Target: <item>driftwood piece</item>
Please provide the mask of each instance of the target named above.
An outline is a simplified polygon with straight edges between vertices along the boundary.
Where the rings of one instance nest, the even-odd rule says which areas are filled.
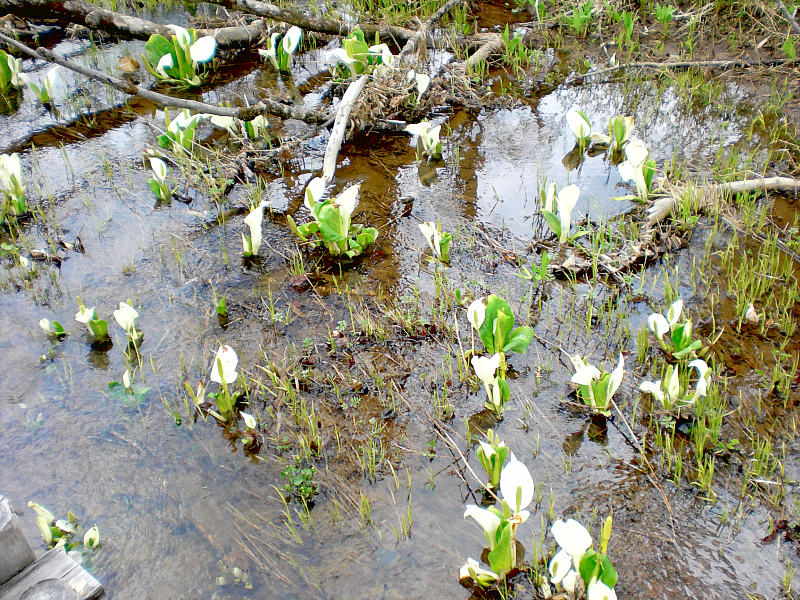
[[[88,600],[99,598],[103,593],[103,588],[98,581],[82,568],[64,552],[63,548],[54,548],[31,564],[15,577],[0,587],[0,600],[18,600],[31,587],[44,580],[53,579],[63,580],[75,590],[81,600]]]
[[[24,533],[16,516],[12,510],[7,498],[0,496],[0,586],[8,581],[35,560],[35,555]]]
[[[500,34],[492,33],[488,34],[481,34],[482,43],[478,49],[464,61],[453,66],[453,72],[462,74],[473,68],[480,62],[488,59],[490,55],[502,52],[505,48],[505,43]]]
[[[333,19],[311,17],[291,8],[278,6],[257,0],[188,0],[193,3],[206,2],[233,10],[283,22],[291,25],[295,25],[304,30],[333,35],[347,35],[356,23],[349,24]],[[391,38],[399,43],[404,42],[415,35],[415,31],[401,27],[385,24],[361,23],[357,25],[367,37],[372,38],[377,34],[384,38]]]
[[[323,164],[323,177],[327,186],[332,182],[335,172],[338,154],[343,141],[350,115],[353,105],[363,90],[368,79],[366,75],[362,75],[359,79],[349,85],[337,109],[334,123],[326,149]]]
[[[418,49],[423,38],[427,38],[427,31],[440,19],[448,12],[461,3],[461,0],[449,0],[443,6],[429,17],[406,43],[398,55],[397,60],[401,62],[411,53]]]
[[[0,40],[34,58],[41,59],[64,67],[70,70],[113,87],[125,93],[137,96],[163,105],[192,110],[221,116],[236,117],[243,120],[251,120],[259,114],[266,112],[284,118],[291,118],[316,123],[324,122],[328,117],[323,113],[302,107],[286,105],[269,98],[263,99],[253,106],[242,108],[223,107],[192,100],[176,98],[155,92],[126,80],[105,74],[70,60],[59,57],[50,50],[45,48],[32,49],[0,33]]]
[[[104,32],[117,37],[147,40],[152,34],[161,34],[169,39],[173,33],[164,26],[137,17],[125,15],[79,0],[0,0],[0,14],[11,14],[37,22],[52,20],[62,23],[76,24]],[[241,48],[250,46],[262,36],[264,24],[261,20],[246,26],[215,29],[198,29],[198,36],[211,35],[216,37],[219,48]]]

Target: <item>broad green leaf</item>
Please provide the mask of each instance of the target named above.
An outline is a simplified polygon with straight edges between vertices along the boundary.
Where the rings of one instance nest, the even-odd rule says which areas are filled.
[[[513,331],[509,336],[508,340],[502,350],[503,352],[507,353],[512,351],[520,353],[524,353],[531,342],[534,334],[533,330],[527,326],[520,326]]]
[[[168,53],[173,55],[173,60],[176,60],[173,43],[160,34],[153,34],[145,44],[145,57],[151,65],[157,65],[161,58]],[[155,75],[155,70],[148,69],[151,73]]]
[[[542,214],[543,214],[552,232],[560,239],[561,235],[561,225],[560,220],[555,214],[551,212],[546,210],[542,210]]]
[[[107,332],[107,321],[98,319],[94,319],[96,320],[89,321],[87,325],[88,325],[92,332],[95,339],[98,340],[103,340],[108,337]]]
[[[584,582],[587,589],[593,578],[600,574],[600,556],[591,547],[581,558],[579,565],[579,572]]]
[[[508,311],[504,310],[498,311],[494,328],[494,346],[497,350],[501,351],[504,347],[513,327],[514,321],[513,315],[510,314],[510,307]]]
[[[512,314],[510,307],[504,299],[492,294],[487,299],[485,318],[478,332],[480,337],[488,353],[494,353],[501,350],[495,347],[494,322],[498,314],[501,310],[507,314]]]
[[[320,208],[318,212],[318,218],[317,220],[323,240],[328,243],[341,241],[345,239],[347,232],[342,231],[341,217],[338,209],[327,203]]]
[[[600,574],[598,578],[602,582],[609,587],[613,589],[618,579],[618,576],[613,566],[608,558],[604,555],[598,555],[600,558]]]
[[[0,90],[5,90],[9,88],[11,84],[11,80],[12,76],[11,70],[8,65],[7,59],[7,55],[4,51],[0,51]]]
[[[171,148],[173,140],[168,134],[163,134],[156,137],[160,147],[167,149]]]
[[[501,534],[496,548],[488,553],[488,557],[491,570],[499,575],[509,572],[515,565],[511,565],[511,527],[503,523],[505,526],[498,527],[498,532]],[[502,532],[499,531],[502,527]]]
[[[509,401],[510,397],[510,388],[508,384],[504,378],[498,378],[498,384],[500,388],[503,402]]]
[[[643,173],[645,181],[648,191],[651,191],[653,177],[655,173],[656,167],[656,162],[651,159],[646,161],[643,167]]]
[[[161,189],[160,184],[155,178],[151,178],[148,182],[150,188],[152,192],[156,197],[160,198],[161,194]]]

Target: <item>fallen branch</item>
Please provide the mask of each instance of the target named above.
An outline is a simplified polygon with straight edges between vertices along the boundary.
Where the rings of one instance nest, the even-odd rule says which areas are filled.
[[[766,59],[753,61],[747,60],[737,60],[721,60],[666,62],[637,62],[621,64],[591,72],[573,75],[564,81],[562,85],[568,85],[588,78],[610,74],[622,70],[630,70],[639,68],[648,69],[700,68],[724,68],[793,65],[799,62],[795,59]]]
[[[327,144],[323,164],[323,176],[326,186],[332,182],[335,173],[338,154],[342,144],[353,105],[363,90],[366,84],[368,79],[366,75],[362,75],[359,79],[349,85],[347,90],[343,96],[337,109],[334,124],[331,131],[331,135]]]
[[[482,45],[471,55],[464,61],[453,66],[453,72],[462,74],[467,72],[481,62],[488,60],[490,55],[502,52],[505,48],[505,43],[499,34],[493,33],[484,35]]]
[[[795,34],[800,34],[800,27],[792,14],[788,10],[784,3],[780,0],[776,0],[780,8],[782,13],[786,20],[790,23],[791,27]]]
[[[198,101],[171,97],[134,84],[129,81],[109,75],[55,55],[51,50],[41,47],[34,50],[0,33],[0,40],[31,57],[53,63],[85,76],[113,87],[125,93],[137,96],[164,105],[222,116],[233,117],[248,121],[265,112],[284,118],[292,118],[314,123],[326,122],[328,116],[318,111],[283,104],[272,99],[263,99],[253,106],[241,108],[222,107]]]
[[[333,35],[347,35],[354,25],[332,19],[311,17],[290,8],[279,7],[269,3],[256,0],[188,0],[192,3],[206,2],[224,7],[228,9],[247,13],[297,26],[304,30]],[[399,42],[403,42],[413,37],[416,33],[410,29],[384,24],[360,23],[359,27],[366,36],[372,38],[377,34],[383,37],[392,38]]]
[[[37,22],[45,20],[53,20],[63,23],[83,25],[91,29],[99,30],[117,37],[147,40],[152,34],[162,34],[169,40],[172,32],[164,26],[137,17],[125,15],[93,5],[81,0],[0,0],[0,14],[11,14]],[[199,36],[211,35],[215,37],[220,49],[249,47],[262,36],[265,24],[260,20],[246,26],[215,29],[197,29]]]
[[[409,39],[401,50],[397,58],[398,63],[403,61],[405,57],[419,48],[419,43],[423,37],[427,37],[427,32],[435,23],[456,6],[461,3],[461,0],[447,0],[449,1],[428,18],[421,26],[417,32]]]

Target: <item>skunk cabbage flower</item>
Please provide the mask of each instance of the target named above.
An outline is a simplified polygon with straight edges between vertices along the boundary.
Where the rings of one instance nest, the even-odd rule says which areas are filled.
[[[475,505],[467,505],[463,518],[471,517],[477,521],[483,529],[489,546],[490,551],[495,549],[497,544],[496,535],[497,530],[501,523],[501,518],[496,514],[490,510],[479,507]]]
[[[659,400],[667,409],[671,409],[680,397],[679,371],[678,366],[668,365],[664,380],[657,383],[647,381],[640,383],[639,390],[646,393],[649,393]]]
[[[270,60],[276,70],[279,70],[279,64],[277,58],[277,49],[278,45],[277,41],[281,36],[281,34],[277,32],[273,32],[270,37],[270,45],[266,50],[260,49],[258,51],[259,55]]]
[[[317,218],[316,207],[316,203],[321,202],[326,188],[326,183],[324,178],[320,177],[315,177],[307,185],[304,196],[304,204],[314,217]]]
[[[586,552],[592,545],[592,540],[591,536],[584,526],[572,519],[565,521],[561,520],[557,520],[551,528],[551,532],[557,543],[572,559],[576,569],[579,570],[580,560]]]
[[[504,501],[507,502],[513,514],[519,517],[519,523],[524,522],[529,517],[529,512],[525,510],[531,503],[534,493],[534,483],[527,467],[521,462],[516,459],[512,452],[509,463],[502,469],[500,480],[500,488]]]
[[[637,189],[638,196],[643,199],[647,198],[649,190],[647,181],[644,174],[644,170],[649,154],[649,152],[641,141],[635,140],[626,144],[625,149],[626,160],[620,164],[618,168],[621,178],[626,181],[634,181]]]
[[[416,84],[418,96],[421,97],[428,88],[432,79],[428,75],[421,73],[416,73],[412,68],[407,74],[406,79],[410,82],[416,80]]]
[[[194,64],[202,64],[210,62],[215,56],[217,48],[217,40],[212,36],[205,36],[198,39],[190,46],[190,57]]]
[[[159,60],[156,66],[156,72],[166,79],[170,78],[170,75],[165,71],[168,69],[173,69],[175,65],[174,64],[174,60],[171,53],[165,53]]]
[[[470,578],[477,582],[481,586],[487,587],[498,580],[499,576],[495,573],[489,570],[483,569],[478,562],[469,557],[467,563],[459,570],[459,579],[462,580]]]
[[[587,600],[617,600],[616,592],[601,581],[597,580],[590,584],[587,591]]]
[[[173,34],[180,44],[185,46],[189,46],[191,42],[191,37],[188,31],[184,28],[180,26],[172,24],[170,24],[165,27],[171,30]]]
[[[256,208],[252,210],[244,220],[245,224],[248,225],[251,234],[249,240],[243,233],[242,236],[245,255],[257,255],[262,241],[262,224],[264,208],[268,204],[262,201]]]
[[[120,302],[119,309],[114,311],[113,310],[113,315],[118,324],[129,334],[134,331],[135,323],[135,319],[138,318],[139,314],[132,306],[124,302]]]
[[[0,154],[0,184],[5,192],[15,197],[24,194],[24,189],[21,160],[18,153],[8,154]]]
[[[166,164],[162,159],[155,157],[150,157],[150,165],[156,179],[162,183],[164,182],[166,177],[168,173],[168,168]]]
[[[96,314],[95,307],[87,309],[81,305],[78,312],[75,316],[75,320],[83,324],[87,324],[91,321],[97,318]]]
[[[648,320],[648,327],[656,336],[661,341],[664,334],[669,332],[679,319],[682,311],[683,303],[682,299],[678,299],[669,308],[666,319],[663,315],[657,313],[651,314]]]
[[[98,547],[100,543],[100,539],[99,530],[96,524],[93,527],[86,531],[83,541],[83,545],[87,548],[91,548]]]
[[[483,383],[487,394],[493,405],[496,407],[502,406],[502,394],[496,374],[496,372],[500,365],[501,358],[499,352],[490,358],[483,356],[475,356],[471,359],[471,363],[476,374]]]
[[[48,526],[54,522],[54,517],[51,512],[34,502],[29,501],[27,505],[30,508],[34,509],[37,515],[37,517],[42,519]]]
[[[418,227],[426,239],[434,255],[435,256],[441,259],[441,251],[440,249],[441,237],[435,222],[426,222],[418,224]]]
[[[697,359],[690,362],[688,366],[693,367],[697,369],[699,378],[696,385],[696,390],[694,396],[694,400],[700,396],[706,396],[708,391],[708,386],[710,382],[711,374],[710,370],[706,362],[701,359]]]
[[[469,322],[475,330],[479,330],[485,319],[486,305],[486,301],[484,297],[480,297],[471,303],[467,310],[467,318]]]
[[[130,372],[127,368],[125,372],[123,375],[123,387],[124,387],[126,391],[130,391],[132,394],[132,387],[131,376]]]
[[[210,378],[214,382],[221,384],[225,381],[225,384],[231,384],[235,382],[238,376],[236,370],[238,363],[238,358],[234,350],[228,345],[222,345],[216,354]]]
[[[405,131],[415,136],[421,141],[423,151],[428,155],[432,157],[439,155],[441,152],[441,143],[439,138],[441,125],[432,128],[427,120],[417,124],[410,124],[406,126]]]
[[[296,26],[291,26],[284,36],[282,41],[282,45],[284,52],[291,56],[297,49],[302,39],[302,30]]]
[[[28,79],[27,75],[22,72],[22,59],[7,55],[7,64],[11,74],[10,84],[18,88],[27,83]]]
[[[384,43],[379,44],[368,47],[371,54],[378,54],[381,58],[381,63],[384,65],[389,66],[392,64],[394,57],[390,50],[388,45]]]
[[[572,571],[572,558],[566,550],[562,549],[552,558],[549,564],[549,571],[552,583],[557,584],[561,583],[566,576]]]
[[[242,411],[240,414],[244,420],[247,429],[255,430],[257,427],[257,422],[255,418],[247,413]]]
[[[570,570],[566,576],[562,579],[561,583],[566,592],[570,594],[574,594],[578,576],[578,572],[574,570]]]
[[[342,63],[346,65],[350,71],[352,75],[356,75],[355,65],[358,61],[350,57],[345,48],[337,48],[326,53],[325,64],[329,71],[332,71],[338,64]]]
[[[259,139],[264,136],[268,127],[268,119],[262,115],[258,115],[253,120],[245,122],[245,128],[249,136],[253,139]]]
[[[53,537],[52,532],[46,520],[39,516],[36,517],[36,523],[40,531],[40,533],[45,543],[49,545],[52,541]]]
[[[235,117],[231,117],[216,115],[212,115],[209,120],[216,127],[226,130],[230,135],[236,135],[238,132],[238,121]]]
[[[573,108],[567,112],[566,117],[567,123],[569,128],[575,137],[579,147],[584,147],[591,136],[591,125],[585,113],[581,110]]]

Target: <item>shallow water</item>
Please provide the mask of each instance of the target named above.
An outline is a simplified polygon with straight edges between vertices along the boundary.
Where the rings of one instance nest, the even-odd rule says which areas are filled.
[[[636,115],[637,132],[660,163],[678,154],[694,169],[705,169],[718,150],[740,139],[744,116],[683,110],[676,95],[609,84],[556,90],[525,107],[454,115],[442,161],[421,165],[406,135],[365,136],[343,145],[336,185],[363,182],[357,219],[380,228],[379,247],[339,277],[316,277],[313,294],[290,286],[289,264],[296,243],[280,214],[266,219],[261,262],[241,262],[241,214],[218,227],[214,202],[200,195],[190,204],[157,205],[149,192],[141,155],[163,123],[163,113],[145,105],[128,114],[100,89],[90,95],[91,110],[110,115],[96,134],[78,142],[51,126],[57,121],[27,95],[18,112],[0,117],[0,148],[20,150],[32,199],[48,208],[48,218],[25,227],[26,243],[35,249],[49,249],[51,240],[81,241],[86,252],[63,251],[61,264],[37,263],[34,275],[5,257],[0,298],[0,390],[0,490],[19,508],[32,499],[63,516],[71,508],[82,523],[98,523],[104,544],[89,567],[113,598],[252,597],[354,598],[469,597],[457,581],[457,570],[468,556],[479,558],[484,539],[475,523],[462,519],[464,504],[481,501],[474,483],[428,420],[432,391],[448,392],[455,416],[449,423],[464,453],[465,420],[481,411],[484,394],[473,392],[455,376],[448,385],[447,356],[457,356],[458,345],[435,333],[404,335],[393,325],[390,341],[360,340],[340,290],[348,283],[365,302],[420,294],[424,313],[436,289],[416,223],[441,217],[444,229],[457,232],[449,285],[474,294],[502,292],[518,311],[523,290],[515,263],[499,258],[475,225],[518,252],[543,233],[541,218],[534,215],[542,182],[577,183],[583,191],[576,212],[597,221],[629,212],[635,205],[611,197],[627,195],[615,168],[599,154],[568,171],[562,162],[573,146],[563,115],[574,104],[586,107],[597,129],[620,111]],[[587,306],[612,295],[607,287],[555,282],[542,288],[542,305],[529,315],[536,334],[551,344],[534,342],[524,356],[511,356],[513,401],[496,429],[531,470],[542,496],[520,539],[529,549],[541,532],[552,496],[552,514],[597,521],[614,509],[614,535],[608,551],[620,575],[619,597],[672,598],[685,595],[712,598],[779,593],[785,561],[798,562],[790,549],[762,543],[770,513],[762,504],[743,506],[734,526],[721,526],[721,511],[736,512],[738,489],[724,489],[729,478],[721,476],[716,505],[709,505],[689,484],[654,486],[625,425],[616,419],[603,428],[569,404],[565,358],[551,343],[602,361],[625,349],[634,365],[635,342],[618,349],[602,330],[585,330]],[[323,445],[316,466],[322,487],[311,512],[314,526],[303,527],[291,502],[292,525],[286,525],[280,471],[298,449],[291,424],[274,419],[283,400],[261,391],[250,407],[263,421],[265,442],[256,457],[243,452],[241,436],[185,410],[182,382],[206,379],[214,352],[221,342],[234,346],[246,377],[264,377],[265,359],[287,369],[300,351],[313,358],[322,373],[338,373],[346,406],[340,405],[327,382],[312,379],[296,386],[319,423]],[[121,300],[139,307],[144,365],[143,398],[122,401],[107,390],[125,372],[124,335],[109,316]],[[324,139],[311,140],[283,173],[267,177],[268,195],[276,212],[299,210],[302,186],[321,164]],[[251,101],[280,83],[269,70],[243,60],[240,74],[202,95],[214,103],[246,90]],[[76,321],[77,296],[108,320],[115,346],[99,353]],[[605,320],[607,332],[628,323],[634,333],[651,311],[644,300],[631,300]],[[255,589],[215,585],[220,563],[250,569]],[[378,444],[386,454],[375,476],[365,476],[353,456],[369,443]],[[36,325],[42,316],[62,322],[71,334],[64,341],[50,342]],[[329,333],[343,322],[354,346],[329,355]],[[378,376],[396,386],[396,417],[382,420],[388,393],[373,383]],[[653,300],[664,299],[657,266],[641,275]],[[228,296],[230,323],[221,328],[214,310],[215,294]],[[239,184],[228,197],[241,207],[255,192]],[[634,402],[636,385],[628,379],[619,393],[622,402]],[[40,537],[28,510],[21,520],[31,541]],[[362,495],[369,500],[372,522],[364,525],[358,511]],[[57,106],[65,118],[67,83],[57,89]],[[313,58],[295,75],[316,75]],[[410,508],[413,522],[408,538],[401,533]],[[286,319],[271,319],[269,297]],[[745,102],[737,89],[730,89],[729,102]],[[101,53],[111,59],[124,51],[113,46]],[[684,271],[680,292],[692,293]]]

